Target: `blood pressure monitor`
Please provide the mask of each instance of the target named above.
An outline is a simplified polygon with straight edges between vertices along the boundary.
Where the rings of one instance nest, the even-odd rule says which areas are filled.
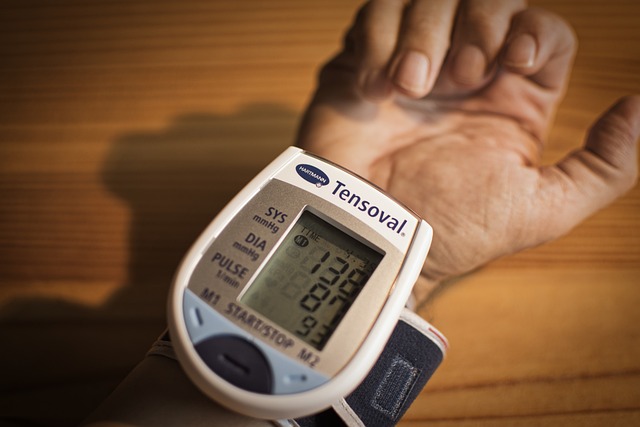
[[[188,252],[176,274],[169,298],[169,331],[177,357],[190,379],[207,395],[228,408],[247,415],[266,419],[299,418],[302,426],[306,417],[332,407],[343,417],[376,409],[375,401],[390,418],[421,390],[414,385],[418,379],[424,384],[444,355],[447,342],[438,331],[404,308],[423,265],[431,241],[432,229],[426,222],[368,182],[334,164],[296,148],[289,148],[253,179],[215,218]],[[363,410],[348,400],[364,387]],[[410,328],[400,332],[401,321]],[[366,385],[374,376],[375,384]],[[376,371],[384,359],[384,366]]]

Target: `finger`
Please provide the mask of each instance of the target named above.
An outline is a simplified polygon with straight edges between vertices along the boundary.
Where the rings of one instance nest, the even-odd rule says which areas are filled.
[[[546,199],[551,202],[541,207],[549,217],[547,223],[554,225],[549,231],[553,234],[550,238],[557,237],[567,232],[580,221],[604,207],[626,192],[636,184],[638,175],[637,164],[637,141],[640,136],[640,95],[621,99],[596,122],[589,133],[584,147],[568,156],[544,174],[544,188],[549,190],[548,195],[556,195]]]
[[[498,55],[501,50],[510,27],[512,17],[526,7],[526,0],[485,0],[481,1],[469,0],[463,0],[459,7],[450,52],[438,84],[445,83],[448,87],[478,88],[486,83]]]
[[[565,87],[576,51],[577,41],[575,34],[567,22],[553,13],[540,9],[530,8],[514,16],[508,39],[501,58],[501,64],[508,69],[513,72],[528,76],[533,81],[544,88],[555,89],[561,89]]]
[[[425,96],[431,89],[440,70],[450,44],[451,34],[458,1],[450,0],[416,0],[409,5],[405,12],[397,48],[391,63],[390,78],[398,89],[410,97],[419,98]]]
[[[352,37],[358,59],[357,84],[360,91],[364,96],[373,100],[386,98],[391,92],[392,87],[386,75],[387,67],[395,49],[401,24],[404,5],[404,0],[372,0],[363,6],[355,23]]]

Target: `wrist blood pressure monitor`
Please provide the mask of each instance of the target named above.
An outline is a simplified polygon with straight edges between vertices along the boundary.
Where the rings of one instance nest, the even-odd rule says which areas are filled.
[[[384,425],[376,420],[387,419],[395,423],[442,360],[447,344],[440,333],[419,317],[404,308],[422,268],[433,234],[429,225],[372,184],[331,163],[296,148],[289,148],[261,172],[222,210],[190,249],[176,274],[169,299],[169,330],[177,357],[190,379],[206,394],[228,408],[247,415],[267,419],[298,418],[303,426],[308,417],[332,407],[342,419],[357,417],[364,425]]]

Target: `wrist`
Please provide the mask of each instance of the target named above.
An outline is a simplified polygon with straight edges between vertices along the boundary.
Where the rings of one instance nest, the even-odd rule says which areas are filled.
[[[412,298],[414,302],[414,311],[424,304],[436,291],[442,282],[442,281],[437,279],[431,278],[426,275],[423,272],[418,278],[412,292]]]

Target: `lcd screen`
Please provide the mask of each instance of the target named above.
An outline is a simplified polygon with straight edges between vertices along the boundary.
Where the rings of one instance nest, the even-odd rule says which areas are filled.
[[[383,258],[382,253],[339,229],[309,211],[305,210],[247,290],[240,296],[240,301],[301,339],[318,350],[323,348]]]

